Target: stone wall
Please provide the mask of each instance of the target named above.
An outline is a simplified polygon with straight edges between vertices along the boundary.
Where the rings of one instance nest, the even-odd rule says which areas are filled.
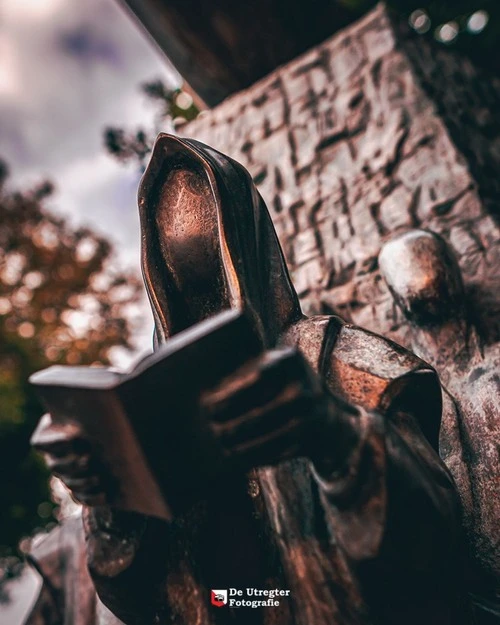
[[[500,265],[499,230],[493,219],[497,210],[500,163],[500,85],[448,50],[433,47],[394,21],[385,7],[381,4],[365,18],[248,89],[232,97],[181,129],[180,134],[208,143],[243,163],[251,172],[271,212],[299,295],[307,313],[334,311],[360,325],[408,345],[407,328],[378,271],[377,257],[382,244],[396,232],[415,227],[429,228],[443,235],[456,250],[480,330],[488,341],[495,341],[500,333],[500,292],[497,279]]]

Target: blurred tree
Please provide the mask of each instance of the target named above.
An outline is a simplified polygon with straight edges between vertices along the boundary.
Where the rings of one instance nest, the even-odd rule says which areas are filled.
[[[140,296],[141,286],[139,279],[112,268],[112,249],[108,241],[88,229],[73,229],[62,219],[51,214],[45,207],[46,200],[53,193],[52,185],[48,182],[26,192],[10,191],[6,185],[8,174],[7,167],[0,163],[0,473],[4,476],[0,504],[0,557],[13,553],[20,538],[49,523],[54,522],[46,472],[40,459],[30,451],[29,438],[43,410],[27,381],[32,372],[53,364],[109,364],[112,348],[120,346],[129,349],[135,304]]]
[[[137,161],[142,169],[144,169],[146,160],[151,150],[156,135],[159,130],[173,130],[184,122],[191,121],[198,115],[199,111],[192,98],[186,91],[177,87],[169,88],[160,80],[141,84],[141,89],[149,99],[155,102],[158,106],[157,121],[155,132],[149,134],[142,129],[127,131],[118,127],[109,127],[105,129],[104,140],[107,151],[121,162]]]

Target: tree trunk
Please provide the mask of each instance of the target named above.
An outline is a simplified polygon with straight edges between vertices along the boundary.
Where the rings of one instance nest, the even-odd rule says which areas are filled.
[[[336,312],[350,321],[384,335],[420,353],[437,368],[446,387],[441,443],[443,456],[455,478],[461,494],[474,572],[473,591],[487,596],[498,611],[500,562],[498,535],[500,512],[498,458],[499,426],[495,369],[499,362],[500,314],[500,233],[496,219],[498,215],[500,156],[500,82],[478,71],[469,61],[417,38],[395,20],[381,4],[365,18],[184,127],[181,134],[198,139],[235,158],[250,170],[269,208],[306,313]],[[409,311],[403,315],[379,270],[378,255],[388,240],[413,229],[417,237],[423,237],[422,228],[441,235],[457,256],[465,286],[464,314],[427,325]]]

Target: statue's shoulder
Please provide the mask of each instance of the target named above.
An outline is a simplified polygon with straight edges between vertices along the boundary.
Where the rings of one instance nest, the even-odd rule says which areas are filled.
[[[431,443],[437,446],[437,433],[439,429],[441,410],[441,388],[437,374],[430,365],[402,346],[384,337],[362,328],[348,323],[336,316],[314,316],[302,319],[289,329],[284,338],[284,342],[295,345],[302,351],[313,368],[322,375],[331,391],[351,403],[386,414],[398,409],[413,412],[417,418]]]
[[[291,326],[282,337],[282,343],[297,346],[303,353],[315,370],[326,375],[333,359],[361,371],[367,370],[375,376],[384,379],[396,379],[417,371],[435,371],[432,367],[412,352],[391,340],[363,328],[346,322],[338,316],[330,315],[318,315],[303,318]]]

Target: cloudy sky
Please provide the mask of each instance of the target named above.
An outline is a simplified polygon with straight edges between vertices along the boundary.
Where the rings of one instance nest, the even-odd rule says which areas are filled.
[[[106,155],[102,143],[102,132],[105,125],[138,126],[153,127],[154,110],[138,89],[141,82],[161,77],[167,82],[175,79],[172,70],[131,18],[115,0],[0,0],[0,154],[10,165],[14,180],[20,184],[29,183],[48,177],[56,183],[58,192],[53,201],[53,207],[80,222],[91,224],[115,239],[123,255],[132,260],[138,244],[135,196],[138,180],[137,172],[119,165]]]
[[[171,67],[116,0],[0,0],[0,156],[10,164],[13,183],[21,185],[30,184],[48,177],[55,183],[58,191],[52,202],[53,209],[65,214],[75,222],[91,225],[115,241],[122,262],[138,268],[139,241],[136,196],[139,174],[133,167],[126,169],[107,156],[103,147],[102,132],[106,125],[153,128],[155,109],[140,92],[139,84],[159,77],[168,82],[178,80]]]

